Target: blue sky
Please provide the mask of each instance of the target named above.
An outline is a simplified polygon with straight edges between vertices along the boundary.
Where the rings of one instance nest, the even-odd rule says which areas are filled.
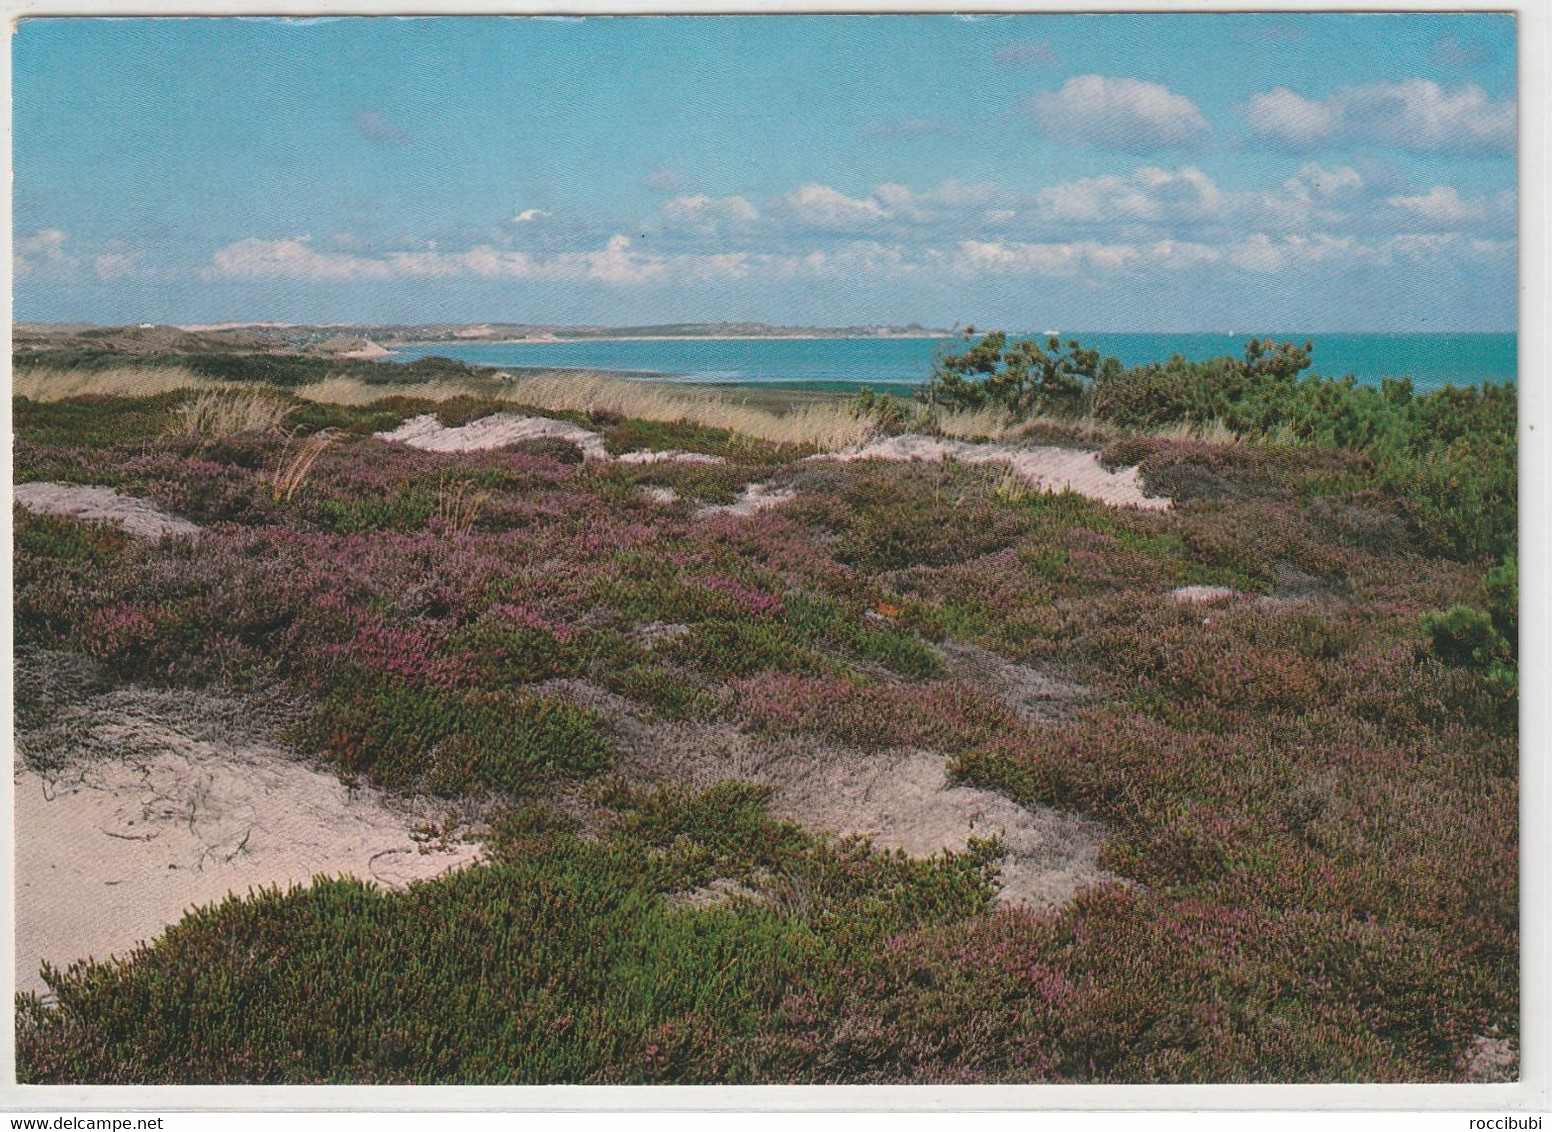
[[[738,319],[827,325],[907,321],[1102,330],[1510,330],[1515,324],[1515,61],[1513,17],[1498,15],[1161,15],[239,20],[27,20],[14,38],[15,312],[19,320],[202,323],[232,320],[626,323]]]

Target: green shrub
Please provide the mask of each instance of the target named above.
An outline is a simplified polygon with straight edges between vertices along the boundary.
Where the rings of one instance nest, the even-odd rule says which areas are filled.
[[[1042,343],[1034,339],[1009,340],[1005,333],[995,332],[973,341],[973,328],[965,332],[966,349],[959,354],[947,353],[936,360],[932,376],[918,396],[925,404],[953,409],[1000,408],[1019,419],[1043,414],[1070,415],[1081,411],[1089,384],[1120,374],[1120,362],[1083,348],[1075,339],[1063,344],[1054,335]]]
[[[595,713],[553,698],[512,691],[445,691],[365,678],[342,678],[302,731],[305,743],[332,756],[346,776],[364,772],[375,785],[398,790],[424,789],[443,796],[494,791],[521,795],[558,776],[587,776],[607,769],[613,758]]]
[[[1517,690],[1517,667],[1513,645],[1500,632],[1491,613],[1463,605],[1456,605],[1442,612],[1425,614],[1421,621],[1422,630],[1430,637],[1433,652],[1447,664],[1473,668],[1483,672],[1491,687],[1505,694],[1514,694]]]

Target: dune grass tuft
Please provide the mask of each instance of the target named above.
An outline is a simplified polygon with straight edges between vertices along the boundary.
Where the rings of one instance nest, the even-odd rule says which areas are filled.
[[[279,430],[296,406],[263,388],[239,390],[207,390],[190,397],[177,411],[171,430],[175,434],[206,439],[216,439],[244,433],[267,433]]]
[[[220,388],[221,383],[209,380],[186,368],[124,365],[105,369],[32,367],[13,369],[12,394],[42,403],[86,396],[146,397],[177,391]]]

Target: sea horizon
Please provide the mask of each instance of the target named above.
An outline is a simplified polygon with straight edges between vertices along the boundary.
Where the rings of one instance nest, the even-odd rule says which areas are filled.
[[[581,339],[540,339],[469,342],[439,341],[393,346],[393,359],[407,362],[434,354],[481,366],[616,372],[648,380],[843,390],[861,388],[903,389],[917,386],[930,376],[932,363],[953,337],[696,337],[598,336]],[[1331,377],[1353,376],[1360,384],[1376,384],[1386,377],[1409,377],[1418,391],[1480,383],[1505,384],[1517,381],[1517,332],[1391,332],[1335,333],[1246,331],[1173,333],[1057,331],[1064,342],[1075,339],[1130,366],[1166,361],[1177,354],[1196,361],[1227,354],[1238,355],[1250,339],[1315,343],[1310,373]],[[1045,337],[1043,331],[1009,332],[1012,337]]]

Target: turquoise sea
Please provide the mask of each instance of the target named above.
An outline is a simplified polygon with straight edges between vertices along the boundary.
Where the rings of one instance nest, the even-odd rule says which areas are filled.
[[[395,350],[402,361],[435,354],[479,365],[620,371],[662,380],[823,388],[845,390],[863,386],[895,390],[925,381],[938,351],[958,345],[947,339],[718,339],[600,340],[494,343],[436,343]],[[1367,334],[1250,332],[1231,334],[1062,333],[1131,365],[1164,360],[1177,353],[1199,360],[1228,353],[1239,355],[1250,337],[1315,342],[1313,372],[1334,378],[1351,374],[1363,382],[1376,383],[1385,376],[1410,376],[1420,391],[1452,384],[1515,382],[1517,366],[1517,335],[1513,333]]]

